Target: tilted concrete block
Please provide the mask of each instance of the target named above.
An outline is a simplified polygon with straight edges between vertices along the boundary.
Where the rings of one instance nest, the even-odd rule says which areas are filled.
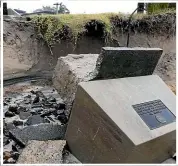
[[[122,47],[103,47],[101,52],[97,60],[97,70],[98,72],[97,79],[111,79],[116,78],[131,77],[140,76],[151,75],[154,71],[155,68],[162,54],[163,50],[159,48],[148,48],[136,47],[132,48]]]
[[[134,77],[125,78],[85,82],[79,84],[75,100],[66,133],[66,139],[72,153],[83,163],[160,163],[171,157],[175,153],[176,143],[176,124],[175,120],[176,108],[176,97],[161,79],[155,75],[150,76]]]

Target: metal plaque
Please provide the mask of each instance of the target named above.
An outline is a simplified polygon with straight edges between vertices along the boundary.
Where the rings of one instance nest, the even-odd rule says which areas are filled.
[[[152,131],[154,129],[176,121],[176,117],[164,104],[161,100],[155,100],[153,101],[147,102],[139,104],[133,105],[134,110],[136,111],[141,118]]]

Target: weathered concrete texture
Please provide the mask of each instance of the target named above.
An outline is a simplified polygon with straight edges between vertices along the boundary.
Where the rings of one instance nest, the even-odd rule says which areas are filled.
[[[174,122],[152,130],[150,129],[133,108],[132,105],[160,99],[173,114],[176,115],[176,98],[173,93],[159,77],[155,75],[150,76],[134,77],[96,81],[84,82],[79,84],[75,100],[66,133],[66,139],[72,153],[83,163],[160,163],[173,156],[176,146],[176,123]]]
[[[45,123],[45,119],[43,118],[39,115],[34,115],[30,117],[29,117],[26,123],[29,125],[33,125],[43,123]]]
[[[39,124],[37,125],[29,126],[22,129],[14,129],[9,131],[11,136],[14,139],[20,144],[23,146],[25,146],[29,140],[34,140],[45,141],[50,140],[63,139],[66,130],[66,126],[62,126],[57,124]]]
[[[77,55],[69,54],[68,56],[64,57],[60,57],[56,66],[53,77],[53,82],[54,86],[58,91],[60,95],[64,100],[67,103],[72,103],[75,97],[75,94],[77,90],[77,86],[79,82],[86,81],[88,81],[94,78],[95,76],[95,69],[96,63],[98,56],[98,54],[83,54]]]
[[[33,141],[29,141],[26,148],[22,151],[22,153],[19,158],[17,163],[20,164],[58,164],[62,163],[62,154],[65,144],[66,146],[66,141],[62,140],[56,140],[50,141],[52,140],[46,141],[41,141],[31,140]]]
[[[98,73],[97,78],[106,79],[129,77],[141,76],[150,75],[154,72],[154,70],[163,51],[162,49],[156,48],[147,48],[137,47],[133,48],[119,47],[103,47],[101,53],[98,58],[97,61],[97,69]]]
[[[63,163],[66,164],[81,164],[81,163],[74,155],[69,152],[67,153],[69,154],[63,155]]]

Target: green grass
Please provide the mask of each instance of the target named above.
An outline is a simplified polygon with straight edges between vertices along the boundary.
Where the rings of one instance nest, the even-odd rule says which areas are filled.
[[[53,38],[55,38],[55,34],[57,33],[61,34],[64,33],[65,29],[64,27],[68,27],[69,30],[70,28],[70,34],[69,38],[75,42],[76,42],[78,37],[86,31],[85,26],[88,23],[93,20],[94,20],[104,25],[104,33],[105,37],[108,36],[112,37],[113,23],[110,18],[115,18],[119,19],[120,18],[124,20],[128,20],[129,15],[125,15],[121,13],[102,13],[100,14],[69,14],[49,15],[33,16],[32,18],[33,22],[37,25],[38,32],[42,35],[45,41],[50,45],[52,45],[57,42],[61,42],[60,41],[59,37],[57,41]],[[143,19],[146,17],[151,17],[150,15],[144,14],[135,14],[132,18],[138,20]],[[175,9],[174,11],[170,10],[172,11],[165,11],[157,12],[158,15],[160,13],[175,12]]]
[[[67,14],[51,15],[45,16],[47,15],[41,16],[37,16],[33,17],[33,21],[37,24],[39,31],[43,34],[46,41],[50,44],[52,44],[52,38],[56,32],[60,31],[65,26],[69,27],[72,33],[73,38],[75,39],[87,29],[84,28],[86,24],[92,20],[95,20],[99,22],[104,25],[104,33],[106,34],[110,34],[112,30],[112,26],[111,23],[110,18],[116,16],[116,14],[112,13],[104,13],[102,14]],[[43,29],[45,32],[43,33]]]
[[[164,13],[168,11],[174,11],[177,9],[175,7],[171,7],[170,8],[169,3],[148,3],[147,6],[148,13],[151,14]]]
[[[149,14],[150,15],[163,14],[172,13],[176,13],[176,10],[174,9],[168,8],[166,9],[159,9]]]

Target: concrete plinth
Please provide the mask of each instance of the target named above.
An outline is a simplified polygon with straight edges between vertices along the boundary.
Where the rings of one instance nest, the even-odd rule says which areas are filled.
[[[155,75],[150,76],[134,77],[96,81],[84,82],[79,84],[77,91],[75,100],[66,133],[66,139],[72,153],[83,163],[160,163],[171,157],[175,153],[176,143],[176,125],[175,121],[176,103],[176,97],[161,79]],[[150,124],[150,119],[155,123]],[[167,108],[167,114],[161,114],[164,113]],[[164,104],[160,106],[159,101]],[[147,104],[154,101],[151,105]],[[141,103],[144,103],[143,107]]]

